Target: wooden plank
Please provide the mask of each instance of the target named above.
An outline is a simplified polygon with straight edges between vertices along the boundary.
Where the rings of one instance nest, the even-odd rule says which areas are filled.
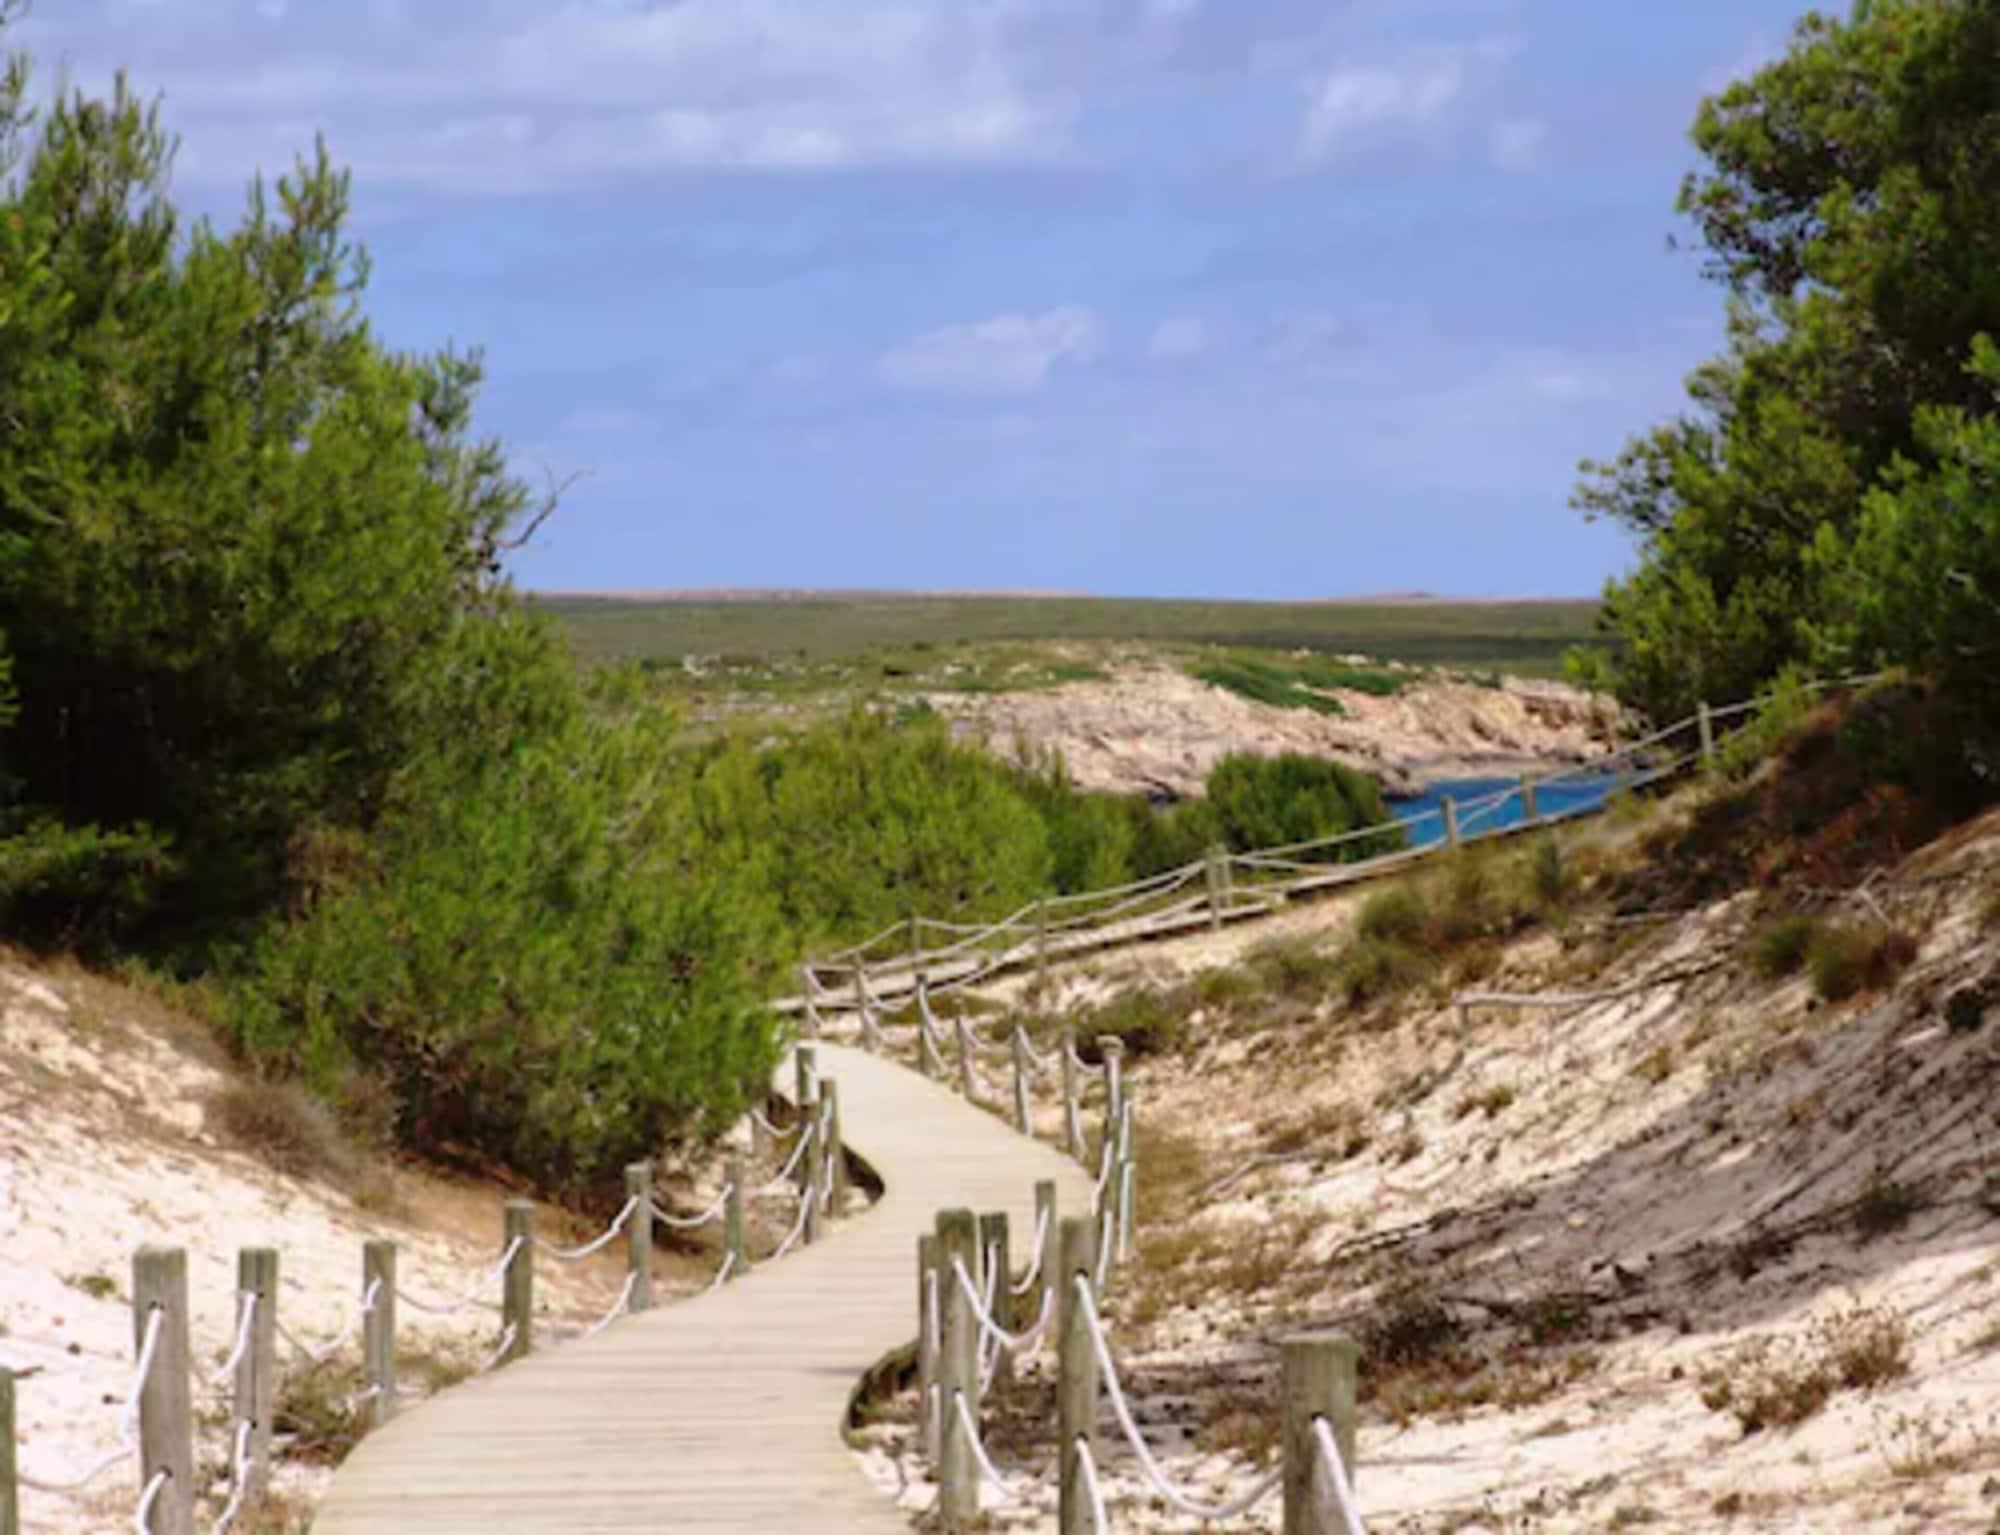
[[[805,1529],[907,1534],[908,1518],[863,1477],[841,1434],[848,1395],[862,1374],[915,1338],[909,1256],[939,1208],[1005,1209],[1015,1223],[1032,1230],[1034,1182],[1053,1178],[1065,1208],[1087,1208],[1090,1183],[1080,1167],[886,1058],[821,1042],[820,1069],[839,1078],[847,1135],[887,1186],[876,1206],[830,1227],[824,1240],[705,1295],[622,1320],[596,1337],[544,1350],[408,1412],[362,1443],[340,1469],[313,1525],[316,1535],[379,1535],[419,1529],[431,1535],[481,1535],[487,1531],[724,1531],[752,1535]]]

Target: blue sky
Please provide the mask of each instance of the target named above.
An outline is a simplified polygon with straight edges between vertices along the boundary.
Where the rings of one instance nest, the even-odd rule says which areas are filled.
[[[369,309],[395,345],[483,344],[491,374],[481,417],[530,476],[584,474],[516,570],[545,590],[741,586],[1046,588],[1124,594],[1304,597],[1416,588],[1473,596],[1589,594],[1631,558],[1625,541],[1567,508],[1574,465],[1675,408],[1683,375],[1719,342],[1721,305],[1690,254],[1667,251],[1688,126],[1699,97],[1781,49],[1800,4],[1764,0],[619,0],[39,0],[24,33],[42,71],[95,85],[117,64],[166,98],[184,200],[226,216],[254,170],[278,171],[319,131],[356,174],[356,229],[376,262]]]

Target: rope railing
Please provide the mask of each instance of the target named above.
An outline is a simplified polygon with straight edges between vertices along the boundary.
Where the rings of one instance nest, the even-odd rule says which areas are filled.
[[[726,1184],[711,1204],[701,1214],[691,1217],[676,1217],[655,1204],[650,1207],[653,1218],[659,1223],[672,1229],[683,1230],[699,1229],[722,1216],[734,1191],[734,1186]],[[808,1142],[802,1138],[793,1159],[803,1152]]]
[[[238,1291],[238,1322],[232,1345],[224,1361],[210,1376],[211,1383],[219,1382],[233,1375],[248,1348],[259,1298],[254,1291]]]
[[[580,1246],[567,1248],[536,1238],[537,1250],[564,1262],[580,1261],[600,1251],[616,1238],[642,1201],[637,1195],[628,1198],[606,1230],[594,1239]]]
[[[1354,1494],[1344,1461],[1334,1437],[1332,1427],[1324,1416],[1316,1415],[1311,1422],[1317,1456],[1317,1469],[1324,1475],[1332,1504],[1346,1535],[1365,1535],[1355,1504]]]
[[[1127,1400],[1097,1312],[1092,1287],[1077,1275],[1074,1281],[1076,1300],[1086,1325],[1101,1374],[1100,1378],[1113,1407],[1114,1413],[1148,1481],[1158,1495],[1180,1511],[1198,1520],[1215,1521],[1236,1518],[1258,1504],[1282,1483],[1282,1469],[1265,1478],[1248,1493],[1221,1505],[1199,1502],[1168,1480],[1138,1427]]]
[[[1033,1288],[1039,1280],[1053,1206],[1045,1204],[1038,1211],[1032,1246],[1032,1258],[1021,1279],[1018,1283],[1010,1282],[1010,1294],[1017,1297],[1026,1293]]]
[[[161,1308],[153,1306],[148,1313],[133,1374],[121,1406],[118,1424],[118,1448],[106,1455],[76,1479],[52,1481],[19,1474],[21,1484],[42,1492],[67,1493],[83,1490],[109,1469],[135,1452],[140,1398],[151,1373],[165,1316]]]
[[[440,1302],[423,1300],[398,1287],[395,1293],[400,1301],[428,1314],[440,1316],[452,1316],[477,1307],[492,1309],[494,1304],[479,1294],[476,1288],[448,1301]],[[517,1235],[508,1240],[499,1259],[482,1273],[480,1284],[490,1284],[506,1272],[528,1239]],[[363,1298],[362,1315],[373,1308],[371,1299]],[[360,1324],[358,1317],[352,1325],[357,1330]]]

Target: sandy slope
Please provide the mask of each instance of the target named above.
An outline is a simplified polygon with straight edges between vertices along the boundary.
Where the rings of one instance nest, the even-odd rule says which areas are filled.
[[[1213,1428],[1232,1414],[1254,1422],[1276,1401],[1276,1339],[1299,1327],[1338,1326],[1364,1336],[1413,1288],[1441,1308],[1466,1354],[1501,1361],[1454,1405],[1405,1381],[1400,1415],[1378,1400],[1363,1420],[1361,1493],[1370,1531],[1787,1531],[1994,1531],[2000,1519],[2000,1008],[1973,1032],[1945,1028],[1941,1003],[1965,984],[2000,976],[2000,938],[1985,907],[2000,882],[2000,814],[1926,849],[1872,891],[1891,918],[1921,938],[1921,955],[1891,994],[1825,1006],[1801,980],[1765,984],[1729,961],[1748,921],[1740,898],[1664,923],[1517,941],[1485,986],[1518,993],[1696,971],[1690,979],[1590,1006],[1516,1012],[1409,1003],[1366,1031],[1324,1008],[1273,1030],[1195,1015],[1203,1045],[1186,1058],[1140,1064],[1134,1087],[1148,1124],[1193,1145],[1216,1177],[1287,1149],[1148,1237],[1160,1265],[1140,1268],[1115,1303],[1116,1337],[1150,1434],[1178,1479],[1217,1499],[1252,1485],[1253,1463]],[[1848,1338],[1885,1323],[1906,1333],[1909,1373],[1870,1390],[1836,1390],[1825,1409],[1797,1426],[1748,1434],[1703,1394],[1769,1372],[1744,1350],[1814,1353],[1824,1328]],[[992,1434],[1012,1467],[1019,1503],[994,1507],[997,1528],[1053,1529],[1047,1442],[1033,1392],[996,1411]],[[1140,971],[1183,974],[1271,936],[1268,926],[1197,938],[1071,973],[1073,995],[1102,994]],[[1120,1530],[1196,1530],[1144,1490],[1106,1415]],[[903,1423],[876,1430],[875,1473],[917,1509],[931,1496]],[[1915,1191],[1906,1224],[1870,1238],[1858,1234],[1855,1204],[1873,1183]],[[1341,928],[1352,907],[1335,901],[1284,918],[1293,933]],[[1173,1262],[1190,1233],[1214,1232],[1204,1263]],[[1276,1529],[1275,1504],[1226,1528]],[[1532,1342],[1536,1318],[1557,1318],[1556,1337]]]
[[[272,1245],[282,1253],[281,1325],[308,1346],[336,1336],[355,1316],[362,1242],[380,1235],[398,1241],[401,1285],[417,1298],[450,1299],[474,1287],[497,1254],[504,1190],[403,1169],[395,1176],[396,1214],[366,1211],[340,1190],[274,1174],[253,1157],[222,1143],[204,1124],[203,1100],[227,1080],[228,1066],[196,1026],[104,981],[0,959],[0,1362],[19,1372],[19,1469],[45,1481],[72,1478],[118,1445],[119,1406],[131,1375],[130,1263],[134,1248],[150,1242],[188,1250],[198,1414],[197,1456],[218,1480],[225,1451],[227,1392],[207,1378],[232,1339],[237,1248]],[[624,1273],[617,1243],[609,1253],[575,1265],[537,1264],[538,1325],[551,1341],[594,1320],[614,1301]],[[136,1474],[119,1464],[79,1496],[26,1492],[22,1515],[30,1532],[80,1532],[129,1523]],[[427,1318],[405,1305],[399,1319],[399,1354],[471,1364],[487,1355],[498,1327],[490,1310]],[[661,1258],[668,1292],[699,1286],[714,1261],[695,1252]],[[292,1466],[279,1482],[308,1503],[325,1472]],[[540,1229],[571,1242],[575,1224],[544,1210]],[[405,1381],[422,1379],[413,1363],[404,1364]],[[355,1359],[351,1344],[335,1364]]]

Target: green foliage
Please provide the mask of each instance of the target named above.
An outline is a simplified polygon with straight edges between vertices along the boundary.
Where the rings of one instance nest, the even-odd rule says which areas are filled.
[[[1079,1041],[1079,1054],[1093,1062],[1101,1060],[1101,1041],[1111,1037],[1123,1041],[1130,1059],[1170,1053],[1185,1041],[1188,1015],[1194,998],[1186,988],[1163,990],[1144,985],[1123,990],[1100,1004],[1080,1011],[1075,1018]]]
[[[1347,712],[1339,700],[1315,691],[1292,670],[1259,660],[1237,657],[1201,663],[1189,667],[1190,674],[1199,680],[1252,701],[1280,708],[1301,708],[1338,718]]]
[[[1753,969],[1764,978],[1774,980],[1797,973],[1813,948],[1821,928],[1818,920],[1806,914],[1793,914],[1767,923],[1752,934],[1748,944],[1748,955]]]
[[[237,991],[231,1023],[246,1050],[289,1063],[325,1092],[358,1065],[387,1087],[401,1143],[433,1155],[471,1155],[528,1172],[544,1185],[575,1194],[606,1192],[621,1167],[679,1136],[720,1132],[760,1091],[774,1048],[773,1017],[756,1004],[789,957],[764,895],[689,823],[685,796],[667,792],[666,723],[643,705],[605,699],[562,731],[475,764],[438,760],[433,781],[384,827],[364,872],[321,892],[301,919],[270,932],[255,954],[256,984]]]
[[[1233,850],[1246,851],[1314,840],[1370,826],[1384,826],[1381,836],[1362,838],[1340,850],[1343,862],[1400,848],[1403,839],[1374,779],[1331,760],[1291,753],[1270,757],[1232,753],[1220,759],[1207,777],[1206,799],[1218,821],[1222,839]]]
[[[1726,777],[1741,779],[1754,771],[1777,752],[1781,744],[1796,732],[1813,708],[1813,698],[1800,667],[1788,664],[1776,675],[1759,707],[1748,717],[1747,721],[1718,744],[1717,766]]]
[[[143,825],[111,832],[95,825],[69,826],[42,816],[0,838],[0,927],[17,940],[34,940],[96,954],[150,915],[178,864],[165,840]]]
[[[1338,969],[1338,958],[1322,949],[1309,938],[1295,936],[1268,940],[1253,948],[1246,957],[1247,970],[1260,988],[1282,997],[1298,998],[1315,996],[1326,988]]]
[[[0,190],[0,463],[0,628],[10,639],[18,711],[6,756],[22,797],[79,824],[152,829],[179,853],[172,914],[190,927],[255,915],[282,890],[288,847],[313,824],[368,825],[406,759],[445,732],[484,725],[503,734],[530,722],[549,699],[482,671],[502,658],[483,626],[511,622],[496,562],[528,500],[493,446],[468,435],[477,357],[401,358],[383,349],[358,312],[368,264],[344,236],[349,184],[321,152],[267,191],[257,184],[234,231],[185,222],[166,196],[172,144],[157,116],[120,81],[109,98],[63,97],[43,112],[13,180]]]
[[[1363,938],[1406,943],[1423,939],[1430,917],[1428,907],[1420,890],[1415,885],[1397,884],[1372,894],[1365,901],[1357,918],[1356,930]]]
[[[1826,1001],[1841,1001],[1863,990],[1884,986],[1915,958],[1916,945],[1905,933],[1876,924],[1839,924],[1822,927],[1812,937],[1806,957],[1815,993]]]
[[[1680,200],[1730,297],[1730,349],[1689,380],[1690,413],[1631,442],[1612,464],[1587,464],[1576,504],[1629,526],[1644,541],[1639,569],[1607,590],[1605,621],[1622,645],[1613,663],[1621,695],[1662,719],[1686,715],[1700,698],[1748,697],[1781,668],[1844,642],[1926,666],[1940,664],[1952,645],[1993,633],[1991,590],[1977,588],[1991,516],[1961,506],[1990,450],[1975,421],[1993,416],[1992,387],[1966,366],[1982,335],[2000,334],[2000,74],[2000,10],[1982,0],[1866,0],[1845,23],[1814,13],[1801,22],[1788,55],[1702,105],[1693,136],[1708,165],[1685,181]],[[1928,616],[1911,610],[1947,568],[1974,582]],[[1981,670],[1975,657],[1954,678]]]

